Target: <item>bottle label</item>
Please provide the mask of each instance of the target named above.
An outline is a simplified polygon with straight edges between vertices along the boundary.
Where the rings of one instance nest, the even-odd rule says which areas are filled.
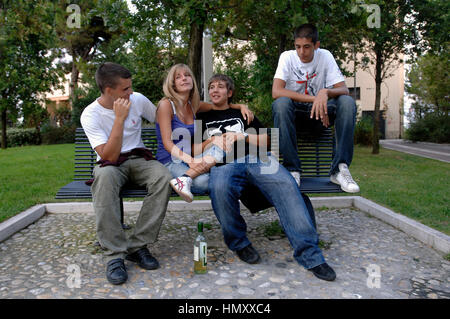
[[[203,265],[206,265],[207,263],[207,243],[205,242],[200,242],[200,260],[204,261],[203,262]]]
[[[195,246],[194,247],[194,261],[199,261],[199,252],[200,248]]]

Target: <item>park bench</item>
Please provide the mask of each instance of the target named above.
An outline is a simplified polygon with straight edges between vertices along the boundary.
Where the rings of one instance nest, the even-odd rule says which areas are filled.
[[[331,193],[342,192],[340,186],[330,182],[329,175],[329,170],[333,155],[333,132],[331,128],[323,129],[317,130],[310,130],[307,132],[300,132],[298,135],[298,142],[299,156],[302,162],[301,192],[305,193]],[[97,154],[91,147],[87,138],[82,128],[77,128],[75,139],[75,162],[74,177],[73,181],[59,189],[56,195],[55,199],[85,199],[92,198],[91,189],[85,182],[93,178],[93,170],[96,163]],[[120,194],[122,220],[123,222],[123,198],[138,198],[147,196],[145,188],[134,185],[125,185]],[[147,148],[151,150],[155,156],[157,148],[157,140],[155,128],[142,128],[142,139]],[[193,194],[196,195],[208,195],[206,194]]]

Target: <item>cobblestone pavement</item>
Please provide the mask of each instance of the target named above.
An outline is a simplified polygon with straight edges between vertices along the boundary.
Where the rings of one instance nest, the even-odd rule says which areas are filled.
[[[346,299],[399,298],[450,298],[450,263],[439,253],[404,233],[381,221],[355,209],[323,210],[317,212],[318,229],[325,258],[338,274],[335,282],[321,281],[295,262],[289,242],[285,237],[264,234],[265,227],[277,219],[276,211],[271,209],[254,215],[246,211],[242,212],[248,224],[249,238],[262,257],[262,263],[255,265],[249,265],[239,260],[224,244],[218,223],[212,211],[168,211],[157,243],[148,248],[161,264],[159,269],[151,271],[143,270],[133,263],[126,261],[129,277],[128,281],[119,287],[107,283],[101,249],[95,246],[95,215],[88,213],[47,214],[35,223],[19,232],[0,244],[0,298],[36,298],[40,299],[71,298],[196,298],[204,299],[239,298],[342,298]],[[208,273],[204,275],[194,275],[192,269],[193,242],[196,235],[196,223],[200,219],[211,226],[204,231],[208,242]],[[138,213],[127,213],[126,221],[132,225]]]

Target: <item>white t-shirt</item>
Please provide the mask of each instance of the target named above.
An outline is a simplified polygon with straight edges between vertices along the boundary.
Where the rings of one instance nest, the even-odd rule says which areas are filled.
[[[151,122],[155,122],[156,107],[150,100],[140,93],[134,92],[130,97],[131,104],[128,116],[124,123],[124,129],[121,153],[129,151],[135,148],[140,148],[145,146],[141,138],[141,125],[142,117]],[[111,132],[115,118],[115,114],[112,109],[108,109],[102,106],[96,100],[85,108],[81,115],[80,122],[86,134],[93,149],[107,142]],[[97,153],[97,160],[100,160],[100,156]]]
[[[315,50],[313,60],[308,63],[303,63],[295,50],[284,51],[280,56],[277,69],[274,77],[282,80],[286,82],[285,88],[302,94],[306,94],[316,96],[319,90],[326,88],[331,88],[334,84],[345,81],[345,79],[340,70],[333,56],[328,50],[319,48],[320,49]]]

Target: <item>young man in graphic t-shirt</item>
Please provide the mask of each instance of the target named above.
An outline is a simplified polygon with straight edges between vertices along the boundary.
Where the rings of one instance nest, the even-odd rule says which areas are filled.
[[[225,242],[229,249],[234,251],[242,261],[252,264],[260,262],[260,256],[247,237],[245,220],[241,217],[239,200],[246,189],[256,187],[262,196],[275,207],[284,230],[294,250],[293,255],[297,262],[322,280],[333,281],[336,277],[334,270],[326,263],[323,255],[318,245],[318,235],[316,231],[314,212],[308,198],[304,198],[291,175],[274,157],[267,153],[267,148],[270,139],[267,133],[261,130],[262,126],[256,116],[249,125],[243,118],[239,110],[231,109],[229,105],[233,94],[234,86],[232,81],[228,76],[219,74],[211,78],[208,85],[209,96],[213,105],[213,110],[205,113],[199,113],[197,119],[202,121],[203,142],[201,146],[205,150],[211,143],[220,147],[227,153],[223,164],[217,163],[210,171],[209,190],[214,212],[221,226]]]
[[[344,191],[354,193],[359,191],[359,187],[353,179],[348,168],[351,163],[353,155],[353,137],[356,118],[356,104],[350,96],[343,76],[331,53],[327,50],[319,48],[320,44],[316,27],[310,24],[304,24],[294,31],[295,50],[285,51],[280,56],[272,87],[272,95],[275,100],[272,105],[274,127],[279,128],[280,151],[283,156],[283,163],[300,186],[301,164],[297,154],[296,117],[298,116],[304,121],[320,121],[325,127],[334,124],[336,141],[334,158],[330,170],[330,180],[334,183],[339,184]]]

